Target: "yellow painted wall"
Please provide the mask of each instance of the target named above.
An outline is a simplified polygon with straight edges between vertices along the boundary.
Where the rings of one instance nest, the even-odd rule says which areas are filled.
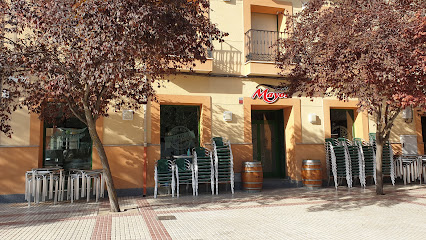
[[[10,124],[12,127],[13,133],[14,133],[11,138],[10,138],[6,136],[1,131],[0,136],[0,145],[11,146],[26,146],[30,145],[30,133],[28,130],[30,127],[30,114],[28,114],[28,110],[25,108],[18,110],[12,114]]]
[[[323,100],[320,98],[315,98],[311,99],[307,98],[301,98],[301,108],[302,114],[301,112],[302,130],[302,143],[307,144],[324,144],[324,123]],[[313,114],[317,115],[315,123],[309,123],[309,114]]]
[[[122,111],[118,111],[110,110],[109,113],[109,117],[104,118],[103,133],[103,143],[107,145],[126,144],[143,144],[144,124],[143,113],[143,109],[138,109],[140,110],[135,111],[133,116],[133,120],[122,120]]]
[[[400,135],[416,135],[416,125],[414,120],[410,123],[406,123],[402,118],[402,114],[400,114],[395,120],[394,124],[392,128],[392,132],[391,132],[389,141],[392,143],[400,143]]]
[[[242,65],[244,61],[244,38],[243,15],[243,1],[239,0],[232,0],[229,2],[225,2],[222,0],[210,0],[211,9],[210,16],[211,21],[216,24],[221,31],[229,33],[229,36],[225,37],[225,42],[221,43],[215,42],[214,45],[215,50],[213,52],[213,73],[235,74],[240,75],[242,72]]]

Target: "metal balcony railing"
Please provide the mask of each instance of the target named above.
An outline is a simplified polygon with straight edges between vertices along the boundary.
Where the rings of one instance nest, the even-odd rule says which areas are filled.
[[[282,38],[285,34],[282,32],[275,31],[257,30],[251,29],[246,32],[245,35],[246,61],[274,61],[278,53],[276,44],[278,39]]]

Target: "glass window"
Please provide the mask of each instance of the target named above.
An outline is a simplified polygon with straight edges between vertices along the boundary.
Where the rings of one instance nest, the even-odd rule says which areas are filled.
[[[91,169],[92,163],[92,142],[87,128],[84,123],[75,118],[66,119],[58,122],[55,125],[45,122],[44,127],[44,159],[43,166],[62,166],[65,170],[72,169]]]
[[[190,149],[199,146],[199,141],[200,137],[199,132],[200,106],[189,106],[167,105],[161,105],[160,110],[160,132],[161,142],[161,157],[165,158],[177,155],[187,154]]]

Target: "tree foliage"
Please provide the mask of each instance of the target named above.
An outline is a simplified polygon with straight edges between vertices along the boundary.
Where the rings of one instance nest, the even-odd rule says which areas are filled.
[[[6,1],[0,0],[0,95],[0,131],[10,138],[13,132],[11,126],[10,127],[11,114],[20,107],[18,101],[20,94],[20,90],[16,82],[22,79],[13,77],[18,73],[22,71],[21,65],[22,63],[22,41],[16,38],[15,34],[17,27],[17,23],[16,18],[12,16],[10,7]]]
[[[375,119],[377,127],[376,137],[378,145],[387,141],[394,121],[402,109],[408,106],[425,106],[425,89],[426,85],[425,70],[425,16],[426,2],[421,0],[310,0],[304,10],[293,16],[288,16],[287,27],[286,31],[289,37],[280,41],[279,46],[283,50],[277,58],[278,66],[283,70],[291,68],[290,87],[292,94],[311,96],[335,96],[342,101],[351,98],[358,98],[360,109],[366,111]],[[377,162],[381,162],[381,155]]]
[[[226,34],[219,31],[208,19],[209,5],[208,0],[94,0],[64,0],[60,1],[40,0],[12,0],[11,5],[15,15],[21,24],[17,31],[25,40],[22,67],[29,71],[19,75],[28,80],[18,82],[23,94],[22,106],[27,106],[31,112],[37,113],[44,121],[54,121],[60,111],[66,118],[76,117],[88,126],[89,132],[101,159],[103,167],[107,174],[107,183],[112,211],[119,211],[118,205],[106,155],[96,130],[95,123],[100,116],[108,116],[108,110],[111,106],[117,109],[137,109],[151,97],[155,100],[155,92],[152,84],[162,77],[175,73],[177,68],[188,65],[193,67],[195,59],[205,63],[207,56],[207,50],[213,48],[212,41],[217,40],[221,41]]]

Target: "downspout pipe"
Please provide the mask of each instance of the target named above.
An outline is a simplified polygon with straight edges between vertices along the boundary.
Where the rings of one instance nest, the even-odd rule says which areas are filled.
[[[146,102],[143,106],[144,116],[144,143],[143,162],[143,169],[144,167],[143,174],[143,197],[146,197],[147,191],[147,160],[148,162],[147,155],[147,104]]]

